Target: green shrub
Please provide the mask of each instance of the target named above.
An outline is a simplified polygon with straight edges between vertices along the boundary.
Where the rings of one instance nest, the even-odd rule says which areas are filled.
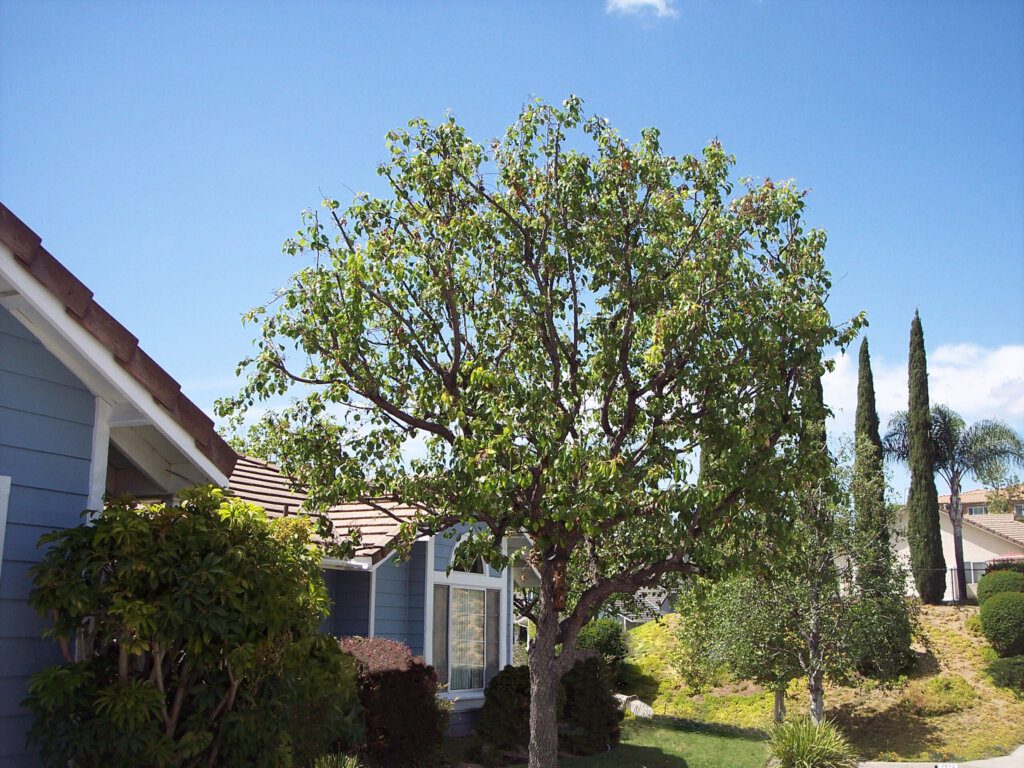
[[[355,657],[358,670],[359,697],[365,711],[367,755],[374,764],[385,766],[421,766],[434,765],[440,761],[442,744],[449,711],[438,698],[438,677],[433,667],[426,664],[402,643],[382,638],[364,638],[352,637],[339,640],[341,649]]]
[[[1009,571],[1024,573],[1024,557],[1014,559],[990,561],[986,564],[986,573]]]
[[[563,676],[562,683],[563,700],[559,720],[559,739],[564,749],[577,754],[592,754],[605,751],[618,742],[620,737],[620,725],[623,715],[611,691],[611,682],[607,668],[600,658],[592,657],[578,662]]]
[[[784,722],[774,728],[769,746],[770,755],[778,761],[779,768],[857,768],[857,756],[853,748],[834,724],[826,721],[817,726],[813,725],[809,719],[802,718]]]
[[[486,687],[484,704],[481,709],[476,731],[482,741],[500,750],[510,750],[527,745],[529,737],[530,681],[528,666],[507,666],[492,678]]]
[[[908,688],[904,699],[916,713],[923,716],[938,716],[961,711],[972,705],[977,697],[975,690],[963,677],[953,674],[945,674],[913,682]]]
[[[579,754],[589,754],[604,751],[619,740],[622,714],[612,693],[608,670],[601,659],[592,657],[576,663],[563,677],[558,697],[558,728],[560,749]],[[477,726],[477,734],[485,746],[505,752],[521,751],[527,746],[529,738],[530,681],[528,668],[509,666],[498,673],[487,686],[484,703]]]
[[[1024,656],[1011,656],[1013,657],[995,659],[988,664],[986,670],[995,684],[1000,687],[1010,688],[1020,691],[1024,691]]]
[[[614,667],[624,660],[628,652],[628,647],[624,631],[620,622],[611,618],[601,618],[592,621],[585,625],[580,631],[577,638],[577,648],[582,651],[591,650],[597,651]]]
[[[985,637],[996,651],[1002,656],[1024,655],[1024,593],[1012,592],[1005,592],[990,596],[982,606],[980,613],[982,627]]]
[[[36,717],[29,734],[47,765],[168,765],[275,766],[293,762],[296,742],[306,731],[293,733],[304,699],[337,701],[324,727],[323,742],[356,738],[358,723],[354,665],[337,657],[321,668],[329,654],[316,629],[329,604],[320,566],[322,554],[313,544],[311,524],[306,517],[270,522],[262,511],[209,486],[182,492],[180,505],[111,504],[86,525],[45,535],[40,541],[52,545],[33,571],[32,606],[52,619],[45,634],[63,644],[66,662],[33,675],[25,705]],[[77,635],[80,662],[71,661],[65,639]]]
[[[1013,570],[1001,570],[984,574],[977,587],[977,597],[979,604],[983,605],[990,596],[1005,592],[1024,592],[1024,573]]]

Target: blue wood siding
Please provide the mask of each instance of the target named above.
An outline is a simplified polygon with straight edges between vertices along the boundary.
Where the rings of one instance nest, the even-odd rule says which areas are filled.
[[[12,477],[0,580],[0,766],[36,766],[39,760],[25,749],[25,735],[31,719],[19,706],[26,695],[28,677],[43,666],[60,661],[56,645],[39,637],[43,621],[25,604],[30,587],[28,569],[42,557],[35,543],[44,532],[76,526],[87,503],[95,399],[85,386],[28,332],[8,311],[0,307],[0,474]]]
[[[377,567],[375,578],[374,635],[396,640],[406,644],[418,655],[423,655],[424,633],[426,556],[426,542],[417,542],[413,546],[410,559],[399,563],[393,556]]]
[[[369,571],[351,571],[328,569],[324,572],[326,585],[332,602],[331,612],[321,626],[321,631],[340,637],[356,635],[365,637],[369,635],[369,615],[371,576]]]

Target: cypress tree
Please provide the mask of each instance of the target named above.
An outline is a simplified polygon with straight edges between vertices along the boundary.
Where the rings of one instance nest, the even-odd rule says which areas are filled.
[[[936,604],[942,601],[945,590],[946,568],[941,545],[938,501],[934,477],[934,451],[930,432],[931,418],[930,414],[925,347],[919,315],[916,311],[911,328],[908,369],[909,396],[908,419],[909,466],[911,478],[907,504],[908,520],[908,536],[911,558],[911,568],[920,598],[925,604]]]
[[[855,419],[855,444],[854,475],[856,479],[854,502],[857,529],[863,543],[861,550],[863,562],[858,563],[858,578],[862,586],[867,587],[875,582],[875,577],[882,578],[888,573],[890,534],[888,529],[883,466],[883,450],[880,436],[868,342],[866,336],[860,345],[856,412]]]

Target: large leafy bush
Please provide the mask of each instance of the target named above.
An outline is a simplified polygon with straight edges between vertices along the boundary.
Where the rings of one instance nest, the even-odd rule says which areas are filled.
[[[339,641],[341,649],[355,658],[358,670],[359,698],[365,710],[367,755],[376,764],[387,766],[416,766],[437,764],[440,760],[443,739],[449,712],[437,696],[439,683],[436,671],[402,643],[382,638],[348,637]]]
[[[33,675],[26,704],[36,717],[30,735],[48,765],[245,766],[286,766],[329,743],[354,741],[361,729],[353,663],[316,632],[329,603],[320,570],[321,556],[307,518],[270,522],[259,509],[207,486],[182,493],[180,505],[119,503],[107,507],[87,525],[45,535],[40,542],[53,545],[33,571],[32,606],[53,620],[46,634],[60,642],[66,662]],[[317,707],[318,729],[308,728],[310,706]]]
[[[777,762],[778,768],[857,768],[857,755],[853,748],[834,724],[824,721],[816,726],[809,719],[801,718],[784,722],[774,728],[769,746],[770,753]]]
[[[990,596],[983,605],[980,612],[982,627],[986,639],[1001,656],[1011,656],[1024,654],[1024,592],[1004,592]]]
[[[1013,570],[997,570],[985,574],[980,581],[977,588],[977,597],[979,604],[983,604],[993,595],[1005,592],[1024,592],[1024,573]]]

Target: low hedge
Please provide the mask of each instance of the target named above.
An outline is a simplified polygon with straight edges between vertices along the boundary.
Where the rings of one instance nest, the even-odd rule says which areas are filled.
[[[1013,657],[994,659],[987,667],[987,671],[995,684],[1000,687],[1011,688],[1024,693],[1024,656],[1011,656]]]
[[[979,604],[983,604],[993,595],[1005,592],[1024,592],[1024,572],[1019,572],[1015,570],[1000,570],[986,573],[981,579],[977,588],[977,597]]]
[[[1024,573],[1024,557],[1019,558],[989,561],[986,565],[986,574],[996,572],[1011,571],[1020,573]]]
[[[357,664],[360,701],[365,711],[366,735],[365,752],[373,764],[383,766],[429,766],[441,762],[442,745],[448,717],[447,710],[438,699],[438,677],[435,670],[402,643],[382,638],[349,637],[338,641],[342,650],[353,655]]]
[[[986,638],[1000,656],[1006,657],[1024,654],[1024,592],[1004,592],[992,595],[982,606],[980,613],[982,628]]]

